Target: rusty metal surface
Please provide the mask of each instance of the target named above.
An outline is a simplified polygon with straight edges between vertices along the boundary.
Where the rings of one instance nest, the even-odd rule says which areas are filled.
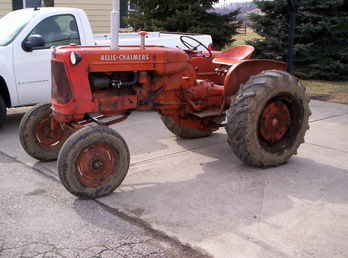
[[[57,122],[56,124],[50,115],[49,117],[45,117],[40,121],[39,121],[34,129],[34,134],[39,144],[46,147],[47,148],[49,148],[58,144],[65,138],[68,132],[61,127]]]
[[[117,172],[117,164],[116,160],[118,155],[115,150],[108,145],[104,143],[100,143],[98,144],[94,144],[87,147],[83,150],[77,158],[76,162],[76,166],[79,180],[84,185],[90,187],[97,187],[105,182],[111,175],[115,175]]]
[[[237,93],[239,89],[241,84],[245,83],[250,77],[250,76],[255,75],[263,71],[268,70],[286,70],[286,63],[278,61],[273,60],[257,59],[251,60],[246,60],[235,66],[232,66],[228,72],[225,78],[224,84],[225,88],[225,99],[229,99],[232,96]]]
[[[277,142],[281,140],[285,135],[289,129],[291,124],[291,118],[288,106],[284,102],[275,100],[268,103],[264,109],[260,119],[259,130],[260,134],[264,140],[272,144]]]

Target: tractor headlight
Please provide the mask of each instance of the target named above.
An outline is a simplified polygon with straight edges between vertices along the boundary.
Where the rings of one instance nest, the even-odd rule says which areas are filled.
[[[71,52],[70,56],[70,60],[73,65],[77,65],[82,59],[81,54],[77,52]]]

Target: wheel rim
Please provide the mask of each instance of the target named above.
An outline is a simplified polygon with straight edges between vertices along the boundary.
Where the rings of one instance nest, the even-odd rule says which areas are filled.
[[[40,145],[49,148],[49,147],[53,147],[59,144],[63,138],[64,136],[64,132],[63,128],[60,127],[62,126],[56,126],[52,131],[51,124],[51,117],[46,117],[39,121],[35,129],[35,136]]]
[[[271,144],[274,144],[282,140],[288,131],[291,125],[291,117],[289,109],[286,103],[280,100],[272,100],[267,104],[262,113],[259,126],[259,132],[263,140]]]
[[[101,185],[112,175],[116,174],[117,170],[116,165],[116,160],[119,154],[108,145],[104,143],[97,143],[99,144],[94,144],[87,147],[81,152],[77,159],[76,164],[77,169],[80,181],[84,185],[90,187],[97,187]]]

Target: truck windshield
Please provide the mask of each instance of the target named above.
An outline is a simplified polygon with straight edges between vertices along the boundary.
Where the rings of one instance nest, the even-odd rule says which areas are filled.
[[[5,46],[12,42],[34,15],[33,12],[21,12],[20,14],[17,12],[12,12],[0,19],[0,46]]]

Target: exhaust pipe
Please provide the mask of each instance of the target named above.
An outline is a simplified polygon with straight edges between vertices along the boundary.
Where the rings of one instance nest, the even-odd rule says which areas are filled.
[[[118,50],[119,48],[119,40],[120,22],[120,0],[112,0],[113,2],[113,8],[111,14],[111,37],[112,35],[111,42],[111,49],[114,50]]]

